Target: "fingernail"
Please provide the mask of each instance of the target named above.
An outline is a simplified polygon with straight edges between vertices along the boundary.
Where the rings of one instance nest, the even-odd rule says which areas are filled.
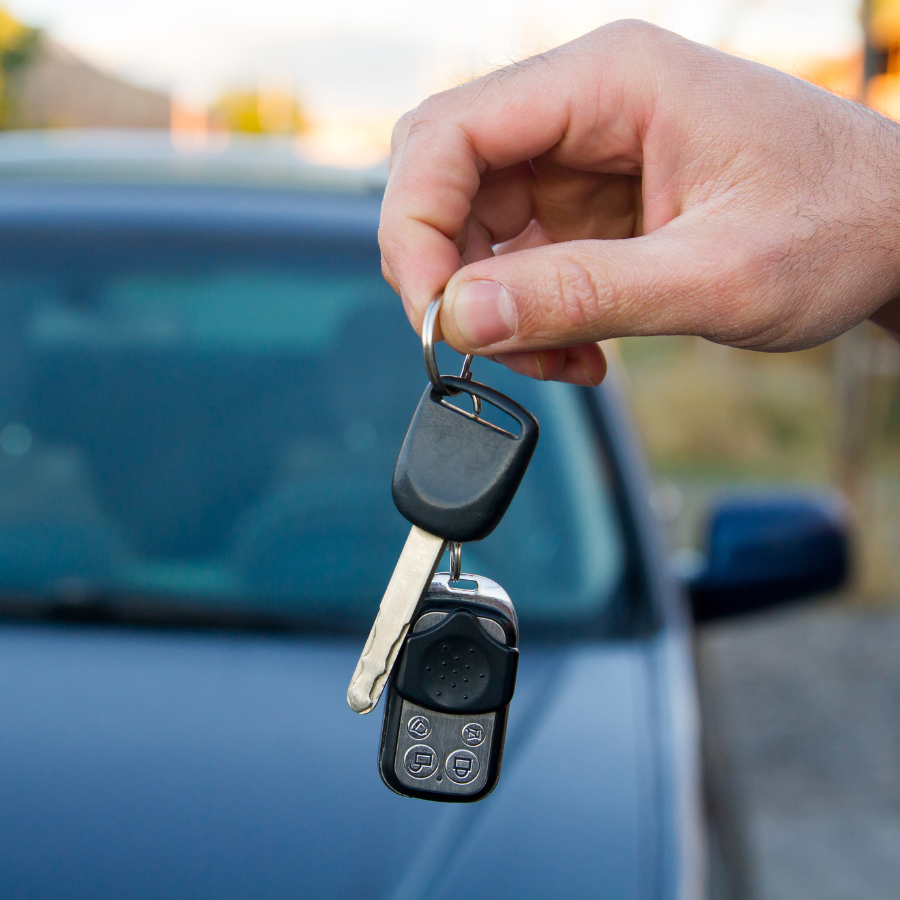
[[[468,281],[461,284],[457,291],[452,309],[455,322],[462,336],[471,347],[478,348],[490,345],[510,338],[515,334],[517,325],[516,312],[510,293],[503,285],[492,281]]]

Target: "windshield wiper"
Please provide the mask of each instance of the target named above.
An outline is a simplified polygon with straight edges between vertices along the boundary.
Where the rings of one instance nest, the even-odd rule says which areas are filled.
[[[349,622],[324,615],[311,617],[268,610],[250,610],[232,606],[201,605],[184,597],[177,598],[97,591],[80,595],[76,598],[61,598],[56,594],[0,593],[0,620],[121,626],[185,630],[205,630],[286,634],[314,632],[318,633],[355,634],[364,631],[364,623]]]

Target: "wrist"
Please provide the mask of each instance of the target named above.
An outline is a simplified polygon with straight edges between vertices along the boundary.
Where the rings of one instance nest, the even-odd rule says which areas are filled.
[[[879,227],[872,229],[887,249],[889,258],[883,291],[889,298],[875,309],[870,319],[900,340],[900,124],[871,112],[865,111],[872,118],[871,127],[876,130],[877,144],[882,150],[879,161],[884,161],[882,166],[873,166],[877,171],[875,178],[883,185],[884,194],[880,211],[882,214]]]
[[[855,157],[866,162],[857,193],[860,205],[859,222],[864,238],[858,242],[858,252],[854,253],[870,295],[868,312],[873,321],[900,337],[900,124],[870,110],[861,110],[865,123]]]

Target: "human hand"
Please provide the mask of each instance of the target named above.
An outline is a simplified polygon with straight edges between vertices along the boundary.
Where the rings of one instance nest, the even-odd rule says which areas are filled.
[[[887,325],[900,287],[900,128],[879,115],[784,73],[692,43],[645,23],[619,21],[554,50],[430,98],[398,122],[393,136],[390,171],[379,232],[385,276],[400,294],[411,322],[418,331],[428,302],[443,290],[440,327],[454,349],[490,356],[527,375],[582,384],[598,384],[607,369],[598,340],[624,335],[693,334],[727,345],[770,351],[801,349],[829,340],[877,311]]]

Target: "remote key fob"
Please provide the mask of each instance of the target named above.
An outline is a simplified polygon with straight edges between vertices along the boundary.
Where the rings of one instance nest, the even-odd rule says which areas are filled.
[[[464,573],[459,582],[451,582],[449,573],[436,574],[404,642],[388,684],[378,768],[386,785],[403,796],[447,802],[469,802],[482,799],[495,788],[500,774],[509,704],[514,691],[518,660],[518,626],[515,611],[506,591],[489,579]],[[461,586],[474,583],[474,590]]]

